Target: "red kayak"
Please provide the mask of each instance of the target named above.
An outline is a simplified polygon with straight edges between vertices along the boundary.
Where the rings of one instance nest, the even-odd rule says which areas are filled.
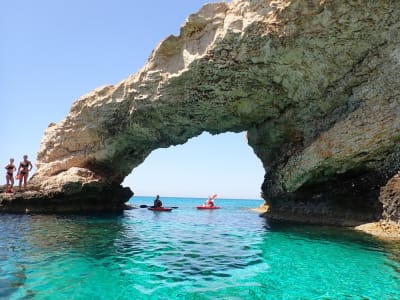
[[[220,206],[215,206],[201,205],[202,206],[197,206],[197,209],[220,209]]]
[[[148,207],[149,210],[156,211],[171,211],[172,209],[173,208],[165,207]]]

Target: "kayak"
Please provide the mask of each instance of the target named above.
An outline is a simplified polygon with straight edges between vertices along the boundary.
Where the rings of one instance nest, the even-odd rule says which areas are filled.
[[[200,205],[202,206],[197,206],[197,209],[220,209],[220,206],[214,206]]]
[[[148,210],[157,211],[171,211],[172,209],[173,208],[165,207],[148,207]]]

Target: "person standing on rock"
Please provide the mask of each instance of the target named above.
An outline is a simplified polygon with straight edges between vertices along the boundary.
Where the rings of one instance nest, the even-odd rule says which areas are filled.
[[[18,174],[22,175],[19,178],[19,191],[25,191],[27,186],[27,183],[29,175],[29,171],[31,171],[32,167],[33,167],[31,162],[28,160],[28,156],[24,154],[23,159],[20,163],[18,170]],[[24,182],[24,186],[23,190],[21,189],[22,185],[22,181]]]
[[[6,177],[6,192],[8,193],[12,193],[13,191],[14,179],[13,174],[16,170],[16,168],[14,164],[14,159],[12,158],[10,158],[9,164],[6,165],[5,168],[7,170]]]

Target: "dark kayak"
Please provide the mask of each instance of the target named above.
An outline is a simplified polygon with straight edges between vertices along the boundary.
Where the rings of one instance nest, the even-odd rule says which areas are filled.
[[[201,205],[202,206],[197,206],[197,209],[220,209],[220,208],[219,206],[215,206]]]
[[[170,211],[173,209],[169,207],[148,207],[149,210],[156,211]]]

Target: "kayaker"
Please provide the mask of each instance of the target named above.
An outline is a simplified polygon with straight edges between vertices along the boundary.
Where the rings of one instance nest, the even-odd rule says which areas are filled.
[[[212,197],[209,196],[207,202],[207,204],[205,205],[212,207],[214,206],[214,202]]]
[[[152,206],[157,207],[162,207],[162,200],[161,202],[160,197],[161,196],[157,195],[154,201],[154,205]]]

